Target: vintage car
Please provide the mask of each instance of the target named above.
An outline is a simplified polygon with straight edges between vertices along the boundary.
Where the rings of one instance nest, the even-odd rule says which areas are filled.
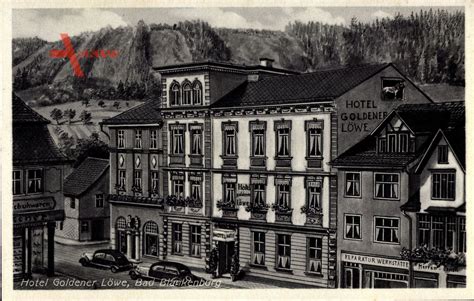
[[[84,252],[82,256],[78,262],[83,266],[88,266],[100,268],[109,269],[114,273],[121,271],[129,270],[133,268],[133,264],[127,259],[125,255],[120,252],[116,250],[108,249],[101,249],[103,250],[98,250],[93,253]]]
[[[190,269],[186,266],[180,263],[167,261],[161,261],[148,265],[137,265],[128,273],[133,281],[139,278],[146,279],[150,279],[163,280],[161,279],[175,280],[183,285],[191,284],[192,282],[199,281],[203,278],[197,276],[191,273]]]

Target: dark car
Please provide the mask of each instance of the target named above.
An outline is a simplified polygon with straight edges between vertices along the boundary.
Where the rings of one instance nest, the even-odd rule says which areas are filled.
[[[146,279],[154,279],[159,280],[166,279],[175,281],[181,285],[188,285],[196,281],[200,281],[202,278],[195,275],[191,273],[190,269],[185,265],[180,263],[167,261],[161,261],[148,265],[138,265],[128,273],[133,281],[134,280],[139,278]]]
[[[116,250],[108,249],[101,249],[103,250],[98,250],[93,253],[83,253],[79,261],[83,266],[89,266],[101,268],[110,269],[114,273],[121,271],[129,270],[133,268],[133,264],[127,259],[125,255],[120,252]]]

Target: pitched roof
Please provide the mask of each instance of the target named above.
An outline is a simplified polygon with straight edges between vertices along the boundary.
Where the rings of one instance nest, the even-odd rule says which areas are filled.
[[[246,81],[229,93],[213,104],[212,107],[217,108],[264,105],[273,104],[294,103],[312,101],[322,101],[336,98],[360,84],[392,64],[368,64],[366,65],[348,66],[329,69],[322,69],[314,72],[296,75],[264,77],[256,81]]]
[[[334,166],[354,167],[359,166],[378,167],[397,168],[403,168],[418,159],[425,153],[440,129],[447,132],[452,138],[456,154],[460,160],[465,161],[465,146],[464,129],[465,125],[464,108],[464,103],[460,102],[454,103],[442,103],[410,104],[402,105],[397,108],[368,136],[359,142],[335,159],[330,163]],[[407,125],[411,129],[422,137],[417,140],[417,146],[414,153],[378,153],[376,150],[376,136],[378,132],[396,113]]]
[[[109,161],[106,159],[102,159],[89,157],[84,160],[79,167],[78,167],[65,179],[64,186],[64,194],[77,197],[81,195],[87,191],[93,184],[97,182],[104,172],[108,169],[109,165]]]
[[[12,104],[13,136],[13,164],[20,164],[45,163],[62,162],[66,162],[70,160],[61,152],[55,144],[47,128],[49,121],[31,109],[17,96],[13,93]]]
[[[47,124],[51,122],[45,118],[31,108],[18,96],[14,93],[12,93],[12,119],[13,123],[42,123]]]
[[[100,123],[105,124],[113,125],[116,124],[141,124],[156,123],[161,120],[160,109],[160,101],[149,101],[130,109],[123,112],[113,117],[104,120]]]

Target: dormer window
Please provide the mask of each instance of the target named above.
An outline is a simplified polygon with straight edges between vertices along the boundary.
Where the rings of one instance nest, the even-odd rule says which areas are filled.
[[[378,153],[405,153],[412,152],[414,148],[414,140],[408,132],[391,132],[384,136],[378,137]]]
[[[177,81],[173,82],[170,88],[170,105],[172,106],[176,106],[180,105],[180,85],[176,82]]]
[[[183,88],[183,94],[182,105],[191,105],[192,103],[192,92],[191,83],[188,81],[186,81],[183,85],[182,90]]]
[[[201,83],[197,80],[196,79],[193,83],[193,104],[196,105],[202,105],[202,87]]]
[[[404,89],[405,87],[404,80],[400,78],[383,78],[382,81],[382,99],[385,100],[403,100],[404,98]]]
[[[446,145],[439,145],[438,148],[438,164],[447,164],[448,162],[448,146]]]

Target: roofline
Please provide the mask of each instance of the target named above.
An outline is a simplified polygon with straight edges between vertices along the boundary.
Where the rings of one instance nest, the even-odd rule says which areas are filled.
[[[422,94],[432,103],[436,103],[437,102],[433,101],[431,97],[425,92],[420,88],[410,79],[403,73],[392,63],[390,63],[396,71],[400,73],[402,76],[403,77],[410,83]]]
[[[391,111],[379,124],[369,135],[374,135],[377,130],[389,120],[387,119],[393,117],[390,115],[395,114],[403,121],[403,122],[414,136],[415,134],[415,133],[409,126],[405,120],[400,116],[396,110],[397,109],[395,109]]]
[[[290,103],[286,102],[281,104],[269,104],[253,105],[249,106],[229,107],[210,107],[210,111],[217,110],[240,110],[248,108],[259,108],[263,107],[282,106],[290,106],[305,105],[326,104],[333,104],[335,99],[331,98],[308,98],[308,100],[310,99],[317,100],[322,99],[323,101],[315,103],[316,102],[308,102]]]
[[[175,64],[156,67],[152,67],[152,69],[160,73],[168,74],[181,72],[192,71],[201,68],[212,69],[213,67],[226,68],[241,71],[265,71],[271,73],[280,74],[284,73],[293,74],[301,74],[301,72],[287,69],[261,66],[257,64],[255,65],[242,65],[222,62],[206,61],[199,62],[195,62],[180,64]],[[182,70],[184,69],[192,69],[190,70]]]
[[[110,164],[107,164],[106,168],[100,173],[96,180],[89,185],[82,193],[78,194],[73,194],[64,192],[64,195],[67,196],[79,197],[83,195],[89,191],[93,185],[97,183],[107,170],[110,169]],[[108,162],[110,160],[99,158],[93,158],[95,159],[104,160]],[[73,171],[68,177],[72,175],[75,172]],[[66,179],[64,182],[68,179],[66,177]],[[64,188],[64,183],[63,185],[63,190]]]
[[[465,167],[461,163],[459,159],[451,145],[448,138],[447,138],[442,129],[438,129],[437,133],[435,135],[431,141],[429,146],[428,146],[423,154],[422,158],[420,160],[415,169],[415,173],[419,173],[423,165],[425,165],[425,160],[428,155],[429,151],[430,153],[435,144],[435,142],[439,135],[441,135],[445,140],[451,150],[459,165],[465,174]]]
[[[387,170],[388,169],[401,170],[401,171],[405,170],[406,166],[407,165],[402,165],[396,166],[392,165],[386,166],[374,165],[376,166],[362,165],[349,165],[335,164],[331,162],[329,164],[333,167],[338,169],[342,168],[347,169],[362,169],[366,170],[377,169]]]
[[[109,124],[105,123],[98,123],[104,125],[110,128],[115,127],[147,127],[156,126],[160,126],[160,124],[158,123],[143,123],[145,124],[137,123],[132,123],[128,122],[130,123],[122,123],[124,124],[116,123]],[[161,122],[161,126],[162,124],[164,122]]]

